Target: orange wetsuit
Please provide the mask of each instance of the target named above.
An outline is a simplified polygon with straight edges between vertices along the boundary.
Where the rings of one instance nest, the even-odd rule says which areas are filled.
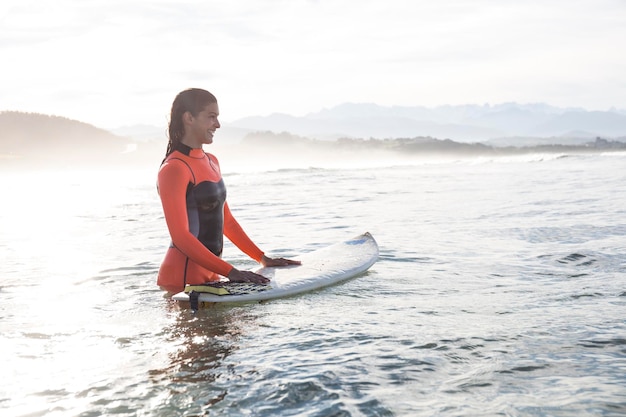
[[[261,260],[263,253],[246,234],[231,213],[226,200],[226,190],[217,159],[201,149],[194,149],[182,144],[178,143],[164,161],[158,173],[158,188],[167,224],[172,241],[159,270],[157,284],[167,291],[176,292],[184,289],[185,284],[198,284],[219,280],[219,275],[227,276],[233,267],[221,259],[224,235],[246,254],[257,261]]]

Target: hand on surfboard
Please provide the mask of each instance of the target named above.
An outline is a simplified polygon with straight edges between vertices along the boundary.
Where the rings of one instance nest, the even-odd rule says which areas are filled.
[[[260,263],[265,267],[274,267],[294,265],[301,265],[301,262],[296,260],[292,260],[283,258],[270,258],[264,255],[263,256]]]
[[[235,268],[233,268],[229,274],[228,277],[231,282],[247,282],[261,284],[265,284],[270,282],[269,279],[259,274],[249,271],[241,271]],[[265,267],[273,266],[274,267],[294,265],[301,265],[300,261],[291,260],[283,258],[269,258],[264,255],[260,263]]]
[[[269,279],[259,274],[257,274],[251,271],[241,271],[235,268],[233,268],[229,274],[228,279],[232,282],[244,283],[248,282],[251,283],[264,284],[269,283]]]

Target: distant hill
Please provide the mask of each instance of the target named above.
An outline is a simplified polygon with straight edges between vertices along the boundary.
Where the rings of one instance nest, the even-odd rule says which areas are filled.
[[[34,113],[29,113],[5,111],[0,113],[0,153],[11,153],[20,155],[32,152],[60,150],[69,152],[82,153],[115,151],[122,152],[129,142],[107,131],[82,122],[57,116],[52,116]]]
[[[62,117],[31,113],[5,111],[0,113],[0,160],[2,164],[11,162],[54,163],[61,165],[72,164],[91,164],[95,162],[122,163],[129,161],[129,152],[138,145],[127,138],[120,137],[108,131],[86,123]]]
[[[528,143],[517,145],[505,144],[493,145],[478,143],[457,142],[449,139],[442,140],[430,137],[422,137],[387,139],[368,139],[340,138],[335,141],[322,141],[294,135],[285,132],[278,134],[269,131],[251,133],[242,140],[242,147],[256,149],[259,153],[263,152],[274,153],[276,148],[293,155],[299,153],[316,152],[320,155],[336,156],[341,153],[353,156],[359,152],[382,151],[404,156],[427,155],[485,156],[512,155],[534,153],[583,153],[604,152],[613,150],[620,151],[626,150],[626,142],[609,140],[598,137],[591,141],[566,144],[554,144]]]
[[[464,142],[482,142],[509,137],[566,138],[569,132],[589,132],[585,139],[592,140],[596,137],[616,138],[626,136],[626,111],[613,109],[606,111],[588,111],[578,108],[560,108],[542,104],[529,104],[507,103],[496,105],[481,105],[445,106],[430,108],[419,106],[409,107],[395,106],[389,107],[368,103],[345,103],[332,108],[299,117],[283,114],[249,117],[233,121],[230,126],[253,130],[283,132],[320,139],[333,139],[344,137],[380,139],[425,136]]]

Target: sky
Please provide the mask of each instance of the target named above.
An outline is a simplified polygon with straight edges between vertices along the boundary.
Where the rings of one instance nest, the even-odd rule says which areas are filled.
[[[517,102],[601,110],[626,107],[626,0],[164,0],[3,0],[0,7],[0,111],[25,111],[61,116],[106,128],[140,125],[166,126],[172,101],[178,92],[189,87],[205,88],[217,96],[223,124],[247,116],[283,113],[300,116],[344,103],[374,103],[386,106],[428,106]]]

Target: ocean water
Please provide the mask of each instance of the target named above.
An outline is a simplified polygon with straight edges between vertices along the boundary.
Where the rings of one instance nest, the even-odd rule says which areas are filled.
[[[340,285],[286,299],[211,308],[194,314],[166,298],[155,284],[158,267],[169,241],[155,186],[156,166],[117,169],[1,170],[0,247],[0,345],[4,357],[0,383],[0,416],[626,416],[626,153],[568,155],[533,155],[493,158],[459,158],[353,164],[231,168],[222,160],[230,204],[237,218],[254,240],[270,255],[293,257],[369,230],[380,245],[380,259],[367,273]],[[242,269],[255,265],[229,244],[223,256]]]

